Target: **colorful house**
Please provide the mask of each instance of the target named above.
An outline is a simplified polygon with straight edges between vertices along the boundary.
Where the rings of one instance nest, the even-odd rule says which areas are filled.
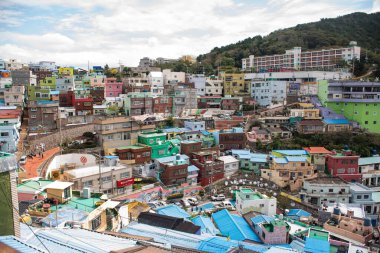
[[[105,84],[105,96],[108,97],[118,97],[122,92],[123,83],[116,80],[118,79],[114,78],[107,78]]]
[[[178,154],[180,152],[179,151],[178,147],[174,147],[171,142],[167,141],[167,137],[166,133],[150,132],[143,133],[145,132],[138,134],[138,143],[147,145],[151,147],[152,149],[151,158],[154,159],[170,156],[174,154]]]

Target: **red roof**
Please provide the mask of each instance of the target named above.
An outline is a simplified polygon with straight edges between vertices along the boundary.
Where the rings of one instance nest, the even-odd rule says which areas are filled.
[[[307,148],[302,148],[306,151],[311,154],[331,154],[332,152],[323,147],[305,147]]]

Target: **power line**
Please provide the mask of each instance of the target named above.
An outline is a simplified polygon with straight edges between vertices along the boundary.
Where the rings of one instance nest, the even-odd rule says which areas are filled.
[[[0,187],[1,190],[4,196],[7,201],[10,208],[14,209],[20,218],[23,219],[20,214],[17,208],[15,207],[14,206],[10,199],[8,199],[8,197],[5,193],[3,187]],[[47,251],[47,252],[51,253],[50,252],[47,247],[37,236],[34,232],[32,228],[31,229],[29,225],[25,223],[30,230],[39,241],[44,247]]]

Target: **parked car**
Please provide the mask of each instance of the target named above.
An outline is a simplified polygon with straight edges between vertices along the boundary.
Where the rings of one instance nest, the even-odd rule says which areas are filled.
[[[188,198],[187,201],[188,201],[190,205],[194,206],[198,205],[198,200],[194,197],[190,197],[192,198]]]
[[[217,194],[219,195],[215,195],[211,196],[211,200],[214,201],[224,201],[225,199],[225,198],[224,194]]]
[[[224,201],[221,203],[223,207],[231,211],[232,211],[236,210],[234,206],[228,201]]]
[[[187,208],[191,206],[189,202],[185,199],[183,199],[179,202],[184,206],[182,207],[185,207]]]
[[[20,160],[19,161],[20,166],[21,165],[25,165],[27,160],[27,156],[21,156]]]

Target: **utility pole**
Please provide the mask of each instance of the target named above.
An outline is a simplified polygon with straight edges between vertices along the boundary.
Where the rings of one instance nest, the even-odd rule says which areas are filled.
[[[101,193],[102,184],[101,169],[101,152],[99,149],[99,193]]]

